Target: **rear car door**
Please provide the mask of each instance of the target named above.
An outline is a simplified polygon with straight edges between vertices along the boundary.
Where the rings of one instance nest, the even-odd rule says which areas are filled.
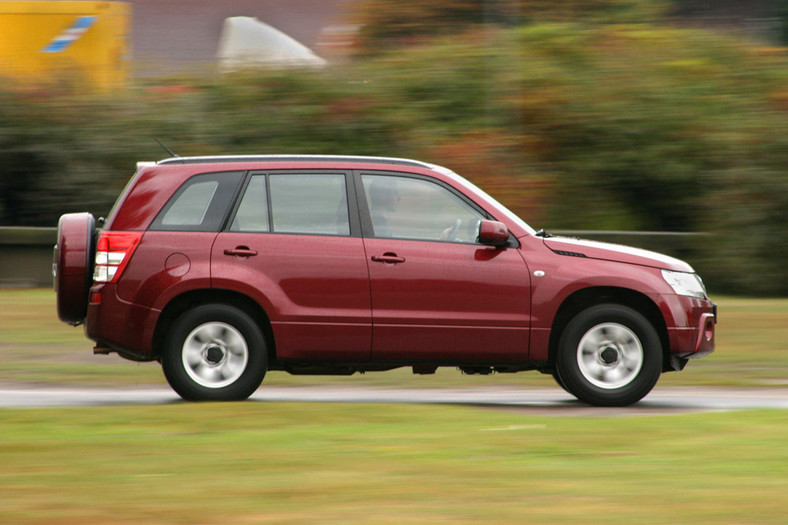
[[[374,359],[446,362],[516,362],[525,360],[528,355],[530,316],[530,278],[524,261],[515,247],[496,248],[479,244],[477,240],[479,220],[491,218],[452,187],[424,177],[369,172],[358,174],[359,198],[365,235],[364,241],[371,286],[373,331],[372,354]]]
[[[212,250],[211,265],[212,287],[239,291],[257,300],[270,317],[278,359],[365,359],[369,357],[371,340],[371,314],[368,275],[355,198],[347,173],[339,171],[280,171],[251,173],[228,227],[218,235]]]

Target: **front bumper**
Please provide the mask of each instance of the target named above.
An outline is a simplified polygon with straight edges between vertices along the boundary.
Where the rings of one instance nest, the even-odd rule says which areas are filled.
[[[717,306],[708,300],[700,300],[686,297],[676,296],[678,301],[677,308],[673,308],[674,313],[679,310],[684,315],[673,315],[674,321],[673,326],[667,325],[671,353],[684,359],[698,358],[714,352],[716,343]]]

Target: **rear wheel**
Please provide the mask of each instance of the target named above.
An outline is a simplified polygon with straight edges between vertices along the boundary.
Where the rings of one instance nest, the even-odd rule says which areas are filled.
[[[57,240],[53,254],[53,285],[57,295],[57,310],[60,320],[70,324],[79,324],[85,319],[87,312],[89,290],[93,279],[93,265],[95,254],[95,219],[91,213],[74,213],[62,215],[58,223]]]
[[[587,403],[600,406],[624,406],[637,402],[650,392],[656,383],[662,370],[662,350],[658,334],[650,322],[638,312],[622,305],[604,304],[595,306],[583,311],[570,321],[560,339],[556,364],[558,377],[566,390]]]
[[[247,399],[259,386],[267,370],[267,350],[262,332],[252,318],[243,311],[228,305],[214,304],[199,306],[186,312],[177,319],[168,333],[161,361],[165,376],[172,387],[183,399],[196,401],[223,401]]]
[[[565,391],[567,391],[567,389],[557,371],[558,370],[554,370],[550,372],[550,373],[553,378],[557,384],[559,386]]]

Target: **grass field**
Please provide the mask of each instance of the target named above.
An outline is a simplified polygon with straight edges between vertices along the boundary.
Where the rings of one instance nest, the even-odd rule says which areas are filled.
[[[431,523],[681,523],[696,524],[784,523],[788,507],[788,413],[782,410],[658,416],[576,418],[535,415],[462,406],[252,402],[241,403],[0,410],[0,523],[273,523],[412,524]],[[164,383],[157,364],[138,365],[115,357],[93,356],[81,331],[57,322],[52,291],[0,291],[0,382],[117,385]],[[788,300],[750,300],[722,298],[717,353],[692,364],[684,372],[666,375],[661,384],[746,385],[772,386],[784,383],[788,370],[785,354]],[[345,378],[298,378],[272,373],[266,383],[331,382],[431,386],[551,383],[537,373],[470,378],[448,370],[427,378],[396,372]]]
[[[54,410],[0,410],[0,523],[424,523],[783,523],[788,509],[788,449],[785,445],[788,416],[783,410],[638,418],[571,419],[529,416],[462,407],[247,402],[231,404],[181,404],[153,407],[78,408]]]
[[[55,293],[50,290],[0,290],[0,383],[40,383],[100,385],[136,385],[165,384],[159,365],[152,363],[132,363],[116,356],[93,356],[91,342],[85,338],[82,328],[72,328],[58,321],[55,311]],[[788,299],[746,299],[722,297],[714,298],[719,303],[720,321],[717,327],[717,351],[711,355],[690,363],[683,372],[663,374],[658,385],[736,386],[759,387],[788,386]],[[291,376],[283,372],[270,372],[263,384],[359,384],[370,385],[436,387],[475,385],[511,385],[550,386],[554,384],[552,378],[535,372],[486,376],[465,376],[450,367],[430,376],[415,376],[407,369],[349,377]]]

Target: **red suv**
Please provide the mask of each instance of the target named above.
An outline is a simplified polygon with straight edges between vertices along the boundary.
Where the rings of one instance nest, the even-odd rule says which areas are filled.
[[[160,361],[168,382],[181,397],[191,400],[244,400],[258,388],[267,370],[284,370],[293,374],[349,374],[408,366],[417,374],[433,374],[439,366],[452,366],[470,374],[535,370],[552,374],[558,384],[579,399],[595,405],[626,405],[638,401],[654,387],[661,372],[682,369],[688,360],[714,351],[716,311],[694,269],[679,260],[639,249],[554,236],[533,229],[482,190],[448,169],[407,159],[333,156],[245,156],[237,157],[176,157],[155,163],[141,163],[98,234],[93,216],[85,212],[61,217],[54,255],[54,279],[59,319],[72,325],[85,324],[87,336],[96,342],[95,353],[116,353],[134,361]]]

